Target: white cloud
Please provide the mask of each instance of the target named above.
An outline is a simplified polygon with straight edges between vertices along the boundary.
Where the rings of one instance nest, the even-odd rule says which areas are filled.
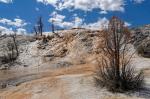
[[[41,10],[37,7],[34,9],[37,11]]]
[[[22,28],[18,28],[17,30],[17,34],[26,34],[27,33],[26,29]]]
[[[14,25],[18,27],[22,27],[27,25],[27,23],[23,20],[17,18],[15,19],[14,20],[14,21],[12,25]]]
[[[54,12],[50,15],[53,17],[48,20],[51,24],[52,20],[54,22],[54,26],[55,25],[62,28],[68,28],[73,25],[71,24],[73,23],[67,22],[64,21],[65,17],[64,15],[61,15],[56,12]]]
[[[66,28],[75,28],[82,27],[83,23],[83,19],[82,19],[77,16],[75,16],[73,21],[67,22],[69,21],[65,21],[60,24],[62,24],[61,27]]]
[[[49,19],[49,22],[55,21],[53,22],[57,23],[61,23],[65,18],[65,16],[61,15],[56,12],[54,12],[50,15],[53,17]]]
[[[52,19],[51,17],[48,21],[51,23],[53,20],[54,24],[55,25],[62,28],[68,28],[79,27],[83,24],[83,20],[80,18],[76,16],[74,16],[74,20],[72,21],[66,21],[63,19],[67,18],[63,15],[58,14],[57,12],[53,12],[52,15]]]
[[[2,33],[8,30],[6,29],[8,28],[1,26],[0,26],[0,35],[4,34]]]
[[[131,26],[133,24],[126,22],[123,24],[127,27]]]
[[[56,4],[58,0],[37,0],[37,2],[41,2],[47,5],[48,4]]]
[[[85,21],[77,16],[75,16],[74,19],[74,27],[81,27],[83,25],[83,21]]]
[[[2,23],[2,24],[11,26],[20,27],[26,26],[27,24],[24,20],[17,18],[13,19],[15,20],[11,20],[4,18],[0,18],[0,23]]]
[[[130,0],[132,1],[139,4],[145,1],[146,0]]]
[[[86,24],[88,23],[84,23],[84,19],[82,19],[75,14],[73,15],[74,19],[71,21],[65,21],[65,18],[67,18],[63,15],[58,14],[57,12],[53,12],[52,15],[53,17],[49,19],[50,24],[53,20],[55,26],[59,26],[58,27],[66,29],[71,28],[78,28],[78,27],[91,29],[94,30],[100,30],[108,27],[109,20],[105,17],[101,18],[99,18],[96,22],[90,23]],[[127,22],[125,22],[125,26],[131,26],[131,24]]]
[[[2,31],[6,30],[6,28],[2,26],[0,26],[0,31]]]
[[[75,8],[77,8],[85,10],[91,10],[95,8],[100,8],[101,10],[108,11],[123,11],[124,10],[123,6],[124,4],[123,0],[75,0],[75,6],[76,4]]]
[[[107,26],[109,21],[104,17],[105,18],[100,18],[97,22],[86,24],[85,24],[83,19],[80,18],[76,15],[74,15],[74,19],[71,21],[64,21],[65,17],[66,16],[61,15],[56,12],[54,12],[53,11],[52,16],[54,15],[56,16],[51,18],[50,17],[49,22],[52,22],[52,19],[54,21],[54,25],[62,28],[75,28],[80,27],[84,28],[97,29],[102,29]]]
[[[79,9],[86,11],[90,11],[96,8],[98,8],[104,11],[124,11],[124,0],[37,0],[37,2],[39,2],[43,3],[47,5],[48,4],[50,4],[56,8],[57,10],[68,9],[68,8]]]
[[[85,23],[83,27],[91,29],[98,30],[102,29],[107,28],[109,21],[108,19],[104,17],[105,18],[100,18],[97,22],[86,24]]]
[[[0,27],[0,35],[6,34],[10,34],[13,33],[12,29],[11,28],[9,29],[5,27],[1,26]]]
[[[86,24],[83,25],[84,28],[87,28],[95,30],[99,30],[108,28],[109,20],[108,19],[104,17],[105,18],[99,18],[99,20],[97,22]],[[126,22],[123,24],[127,27],[131,26],[133,24],[131,24],[127,22]]]
[[[27,33],[26,29],[22,28],[17,28],[17,30],[15,31],[11,28],[3,27],[5,26],[0,26],[0,35],[2,35],[7,34],[7,35],[15,33],[18,34],[27,34]]]
[[[63,22],[60,24],[55,24],[58,26],[62,28],[71,28],[75,25],[71,22],[63,21],[65,22]]]
[[[11,0],[0,0],[0,2],[5,3],[11,3],[13,1]]]
[[[0,18],[0,24],[2,24],[2,26],[0,26],[0,34],[10,34],[16,32],[18,34],[26,34],[27,30],[26,32],[26,29],[22,28],[28,24],[23,20],[18,18],[13,19],[15,20],[11,20],[4,18]],[[12,28],[9,28],[10,27]]]
[[[100,14],[107,14],[107,11],[101,11]]]

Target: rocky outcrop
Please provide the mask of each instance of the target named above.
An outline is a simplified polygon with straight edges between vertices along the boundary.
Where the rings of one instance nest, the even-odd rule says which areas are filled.
[[[131,31],[132,33],[133,43],[135,47],[138,51],[138,53],[145,57],[150,57],[150,25],[145,25],[145,26],[132,29]]]
[[[59,37],[55,37],[47,42],[48,43],[42,44],[43,40],[39,41],[38,48],[38,49],[42,50],[39,52],[42,52],[42,56],[44,56],[44,60],[47,61],[60,61],[62,63],[77,64],[81,64],[91,62],[89,61],[93,59],[91,58],[96,58],[96,52],[100,51],[96,49],[99,49],[98,44],[102,43],[100,41],[99,43],[100,37],[100,31],[89,30],[83,29],[74,29],[72,30],[68,30],[60,31],[57,33],[61,36]],[[58,62],[57,62],[58,64],[60,63]]]

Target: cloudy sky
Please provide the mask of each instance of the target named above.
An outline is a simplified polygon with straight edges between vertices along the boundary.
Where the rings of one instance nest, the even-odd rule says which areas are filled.
[[[40,15],[41,16],[42,16],[44,24],[44,30],[46,31],[50,31],[51,21],[54,20],[55,26],[59,29],[68,29],[74,27],[83,27],[95,29],[99,29],[103,27],[107,24],[109,19],[113,16],[117,16],[124,20],[127,26],[133,27],[148,24],[150,24],[150,0],[0,0],[0,30],[2,33],[6,33],[14,31],[16,31],[19,33],[31,32],[33,31],[33,27],[36,23]]]

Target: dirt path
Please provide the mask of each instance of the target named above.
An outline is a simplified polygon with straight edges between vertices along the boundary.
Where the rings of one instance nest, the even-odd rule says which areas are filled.
[[[150,94],[149,90],[141,92],[142,93],[135,93],[131,95],[121,94],[114,94],[109,92],[104,89],[99,88],[94,85],[93,74],[96,69],[95,65],[89,64],[84,64],[82,65],[78,65],[65,68],[61,68],[52,70],[50,68],[39,72],[35,72],[31,73],[27,72],[27,70],[24,71],[25,74],[19,75],[15,72],[11,79],[9,77],[9,82],[14,81],[11,83],[16,83],[14,84],[19,86],[13,86],[9,88],[3,89],[5,90],[0,90],[0,99],[146,99],[146,94],[148,99],[150,98],[149,94]],[[150,73],[146,68],[146,79],[149,84],[150,84],[150,78],[148,74],[150,74]],[[147,65],[146,66],[148,69]]]
[[[5,91],[2,90],[0,94],[0,97],[2,97],[2,99],[42,99],[43,96],[44,98],[45,99],[67,99],[67,95],[65,95],[66,89],[67,88],[63,88],[64,81],[59,78],[63,77],[62,78],[66,76],[64,75],[75,75],[73,76],[80,75],[91,75],[93,73],[94,67],[95,66],[89,65],[78,65],[80,66],[75,66],[67,68],[63,68],[58,70],[50,70],[46,72],[42,72],[38,74],[30,75],[28,73],[28,77],[27,75],[21,76],[17,78],[12,78],[8,80],[10,80],[9,84],[13,83],[14,84],[19,84],[23,82],[24,80],[26,83],[21,84],[21,85],[14,88],[14,87],[6,89],[5,90]],[[27,80],[32,80],[31,82],[26,82]],[[39,78],[39,80],[35,80],[33,79],[37,79],[38,76]],[[44,94],[43,92],[42,90],[44,90]],[[22,81],[22,82],[18,82],[21,81]],[[65,84],[67,84],[66,82]],[[43,79],[40,79],[41,78]],[[52,98],[49,98],[50,97]]]
[[[68,68],[64,68],[55,70],[50,70],[46,72],[41,72],[39,75],[43,78],[41,78],[23,83],[21,85],[10,88],[3,90],[0,91],[0,99],[142,99],[142,98],[134,96],[130,97],[126,95],[122,94],[113,94],[109,92],[104,89],[97,88],[94,84],[93,75],[93,71],[95,71],[95,67],[91,64],[84,64],[86,65],[81,65],[73,66]]]
[[[73,66],[65,68],[53,69],[53,70],[50,68],[46,68],[42,70],[41,70],[38,68],[26,69],[26,68],[23,70],[15,70],[1,71],[0,74],[1,72],[0,76],[1,74],[0,80],[1,82],[6,83],[9,85],[11,85],[15,86],[25,82],[33,80],[42,78],[46,77],[50,77],[62,75],[71,74],[79,74],[88,72],[92,73],[95,69],[94,69],[95,67],[94,66],[85,64],[85,65],[80,66],[82,65]]]

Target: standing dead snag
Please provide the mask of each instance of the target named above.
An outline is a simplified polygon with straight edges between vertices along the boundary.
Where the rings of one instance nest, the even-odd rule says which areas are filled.
[[[54,13],[52,17],[54,17],[50,20],[51,24],[51,29],[53,34],[58,37],[61,38],[61,37],[56,31],[55,33],[56,27],[55,26],[55,22],[57,22],[57,20],[55,20],[57,15],[55,12],[55,15]]]
[[[36,25],[35,25],[33,29],[35,30],[33,31],[37,34],[35,35],[39,35],[39,33],[41,37],[43,34],[43,26],[44,26],[42,21],[42,17],[39,17],[39,18]]]
[[[18,47],[16,40],[16,33],[12,34],[9,36],[12,37],[15,49],[17,53],[17,56],[19,56],[19,52]]]
[[[42,17],[39,17],[38,24],[37,22],[38,26],[38,29],[41,36],[42,36],[43,30],[43,26]]]
[[[37,29],[35,25],[34,28],[33,27],[36,37],[38,34]]]
[[[54,21],[55,20],[52,20],[51,25],[52,34],[53,33],[55,33]]]
[[[116,17],[112,17],[112,18],[109,23],[108,28],[108,29],[103,31],[102,34],[102,36],[104,40],[104,46],[102,49],[104,56],[102,56],[102,59],[100,64],[99,65],[99,71],[97,72],[96,83],[102,85],[100,86],[106,87],[110,90],[114,92],[119,92],[131,90],[135,90],[141,88],[143,83],[143,79],[144,79],[142,72],[139,73],[139,74],[135,72],[135,71],[129,64],[132,57],[132,55],[129,55],[128,52],[128,47],[130,39],[130,33],[126,27],[124,26],[124,22],[123,22],[119,19]]]

